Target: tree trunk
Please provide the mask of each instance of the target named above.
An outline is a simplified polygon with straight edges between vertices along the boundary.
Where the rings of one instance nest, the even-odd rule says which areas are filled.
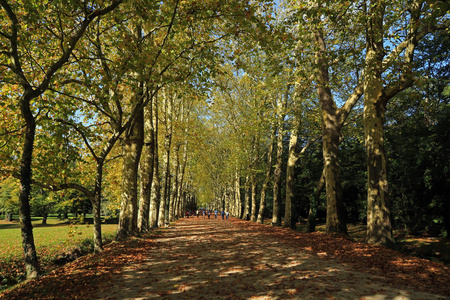
[[[260,206],[258,215],[257,222],[263,224],[264,220],[264,216],[266,200],[265,201],[266,196],[266,192],[270,178],[270,175],[272,167],[272,158],[274,146],[274,138],[275,134],[273,131],[271,134],[269,149],[267,158],[267,162],[265,178],[262,187],[260,201]]]
[[[150,208],[150,220],[149,224],[150,228],[155,228],[158,224],[158,212],[160,197],[161,181],[159,171],[159,163],[158,140],[158,128],[159,124],[158,111],[158,107],[157,98],[153,103],[153,130],[154,142],[153,155],[154,159],[153,164],[154,168],[153,173],[153,178],[151,191]]]
[[[252,222],[256,222],[257,212],[257,205],[256,200],[257,202],[257,185],[256,174],[253,174],[251,177],[251,220]]]
[[[42,224],[45,225],[47,224],[47,220],[48,216],[47,212],[44,212],[42,218]]]
[[[259,142],[257,138],[253,138],[253,154],[251,171],[252,173],[250,177],[251,191],[251,213],[250,211],[251,216],[250,220],[253,222],[256,222],[257,214],[257,196],[256,192],[257,188],[257,166],[259,153],[260,145],[259,147]]]
[[[154,154],[155,144],[153,123],[152,104],[152,98],[144,110],[144,132],[146,143],[145,141],[140,164],[141,191],[139,204],[138,227],[139,232],[145,232],[149,231],[150,201],[154,167]]]
[[[322,174],[316,187],[314,190],[313,194],[310,199],[310,205],[306,229],[307,232],[313,232],[315,231],[316,221],[317,210],[318,204],[320,197],[320,195],[325,185],[325,179],[324,174],[325,170],[323,170]]]
[[[103,251],[102,231],[101,224],[101,198],[102,186],[103,166],[104,160],[100,158],[97,162],[96,178],[95,180],[94,193],[91,199],[93,210],[93,219],[94,227],[93,225],[94,251],[95,253],[99,253]]]
[[[339,176],[340,171],[339,164],[339,152],[340,120],[337,107],[332,98],[330,87],[328,68],[326,54],[326,47],[322,30],[317,28],[315,34],[315,40],[318,48],[317,55],[317,90],[322,113],[323,133],[323,154],[325,175],[327,206],[326,232],[331,233],[340,233],[347,234],[347,228],[343,203],[342,198],[341,182]]]
[[[183,192],[184,178],[187,162],[187,142],[185,141],[183,148],[183,152],[182,165],[181,170],[179,174],[178,185],[178,189],[177,193],[179,201],[178,202],[176,217],[180,219],[183,215],[183,205],[184,207],[183,200],[184,200],[182,196]]]
[[[295,168],[296,163],[299,157],[296,153],[296,149],[298,141],[298,134],[300,123],[297,116],[294,116],[294,120],[293,125],[294,127],[291,133],[289,147],[289,152],[286,173],[286,193],[285,214],[285,218],[284,227],[295,228],[295,223],[292,222],[292,210],[293,188]]]
[[[236,167],[234,184],[235,182],[234,186],[235,206],[236,212],[235,210],[235,215],[239,217],[239,218],[243,218],[242,213],[242,205],[240,187],[240,177],[238,169]]]
[[[174,169],[175,173],[172,178],[172,188],[171,195],[170,199],[171,199],[169,207],[169,221],[172,222],[175,218],[175,209],[178,199],[177,195],[178,187],[178,179],[180,166],[180,162],[179,153],[181,145],[180,144],[176,146],[175,153],[175,164]]]
[[[29,199],[31,190],[32,174],[31,168],[36,125],[35,120],[30,108],[30,102],[32,98],[25,95],[19,100],[21,112],[26,124],[25,136],[23,146],[20,168],[20,182],[19,205],[20,223],[22,238],[22,244],[24,252],[26,273],[27,278],[30,279],[38,277],[40,272],[40,268],[34,242],[33,229],[31,218]]]
[[[144,129],[144,113],[143,110],[137,114],[129,131],[123,139],[122,144],[123,167],[122,178],[122,194],[121,209],[119,217],[119,224],[116,236],[116,239],[125,239],[138,233],[137,225],[138,207],[138,171],[140,158],[143,145],[144,135],[143,133]]]
[[[150,205],[150,228],[156,228],[158,225],[159,215],[158,215],[160,203],[161,193],[161,181],[159,173],[159,164],[157,155],[155,154],[154,177],[153,176],[152,189]]]
[[[166,152],[164,158],[165,173],[164,174],[164,187],[163,196],[161,199],[159,208],[159,212],[158,227],[164,227],[165,225],[166,220],[167,216],[166,215],[167,211],[166,207],[168,203],[169,191],[169,187],[170,165],[170,151],[171,135],[167,134],[165,140],[165,146]]]
[[[283,144],[283,124],[281,120],[278,125],[277,147],[276,162],[274,172],[273,195],[273,205],[272,226],[281,226],[281,200],[279,196],[280,194],[281,176],[282,171],[281,168],[282,164]]]
[[[249,213],[250,207],[249,203],[250,199],[249,190],[249,177],[247,174],[244,188],[244,209],[242,218],[245,220],[248,220],[249,218]]]
[[[167,206],[170,197],[169,190],[169,176],[171,176],[170,171],[170,159],[172,136],[172,105],[173,95],[167,95],[168,91],[166,89],[163,95],[164,99],[165,109],[165,126],[166,132],[164,146],[165,151],[164,160],[164,170],[165,168],[164,177],[164,187],[163,196],[160,201],[159,212],[158,227],[164,227],[168,217]]]
[[[383,123],[385,108],[385,101],[383,93],[382,64],[384,54],[383,39],[383,20],[385,9],[385,5],[384,1],[371,1],[367,26],[367,35],[366,42],[367,44],[364,75],[364,122],[365,144],[367,153],[368,187],[367,216],[367,242],[373,244],[390,246],[394,244],[391,222],[386,163],[386,156],[384,146],[384,140]]]

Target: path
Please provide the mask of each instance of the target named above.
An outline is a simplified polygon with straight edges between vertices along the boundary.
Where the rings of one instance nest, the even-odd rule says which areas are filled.
[[[220,219],[191,218],[179,220],[153,241],[148,258],[142,264],[128,266],[124,269],[123,276],[112,282],[106,282],[98,288],[104,292],[96,296],[100,299],[150,299],[154,298],[171,299],[447,299],[444,297],[417,291],[412,288],[393,286],[389,279],[356,271],[331,259],[326,259],[299,251],[295,245],[287,243],[282,238],[272,235],[267,235],[251,226],[239,226],[238,221],[224,221]]]

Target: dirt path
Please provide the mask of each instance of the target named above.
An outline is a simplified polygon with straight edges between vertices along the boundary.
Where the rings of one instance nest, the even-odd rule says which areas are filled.
[[[179,220],[151,243],[148,257],[143,263],[124,267],[123,276],[111,282],[104,282],[99,288],[102,293],[97,294],[97,299],[150,299],[154,298],[173,299],[450,299],[445,297],[423,292],[417,291],[410,287],[395,286],[390,279],[356,271],[348,266],[329,259],[303,252],[294,244],[286,243],[284,239],[276,235],[268,235],[252,226],[240,226],[237,220],[191,218]]]

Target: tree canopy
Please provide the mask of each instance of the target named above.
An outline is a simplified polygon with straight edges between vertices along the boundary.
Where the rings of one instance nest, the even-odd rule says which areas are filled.
[[[325,221],[327,233],[347,235],[347,222],[367,223],[367,242],[393,246],[392,229],[401,227],[412,232],[424,231],[448,237],[450,228],[449,204],[447,200],[449,181],[449,59],[448,52],[449,4],[445,1],[341,1],[268,1],[176,0],[158,1],[0,1],[0,211],[8,215],[19,211],[28,278],[39,274],[30,218],[32,214],[64,213],[80,209],[94,213],[95,251],[102,251],[101,215],[120,218],[116,238],[121,239],[159,227],[196,209],[226,210],[236,217],[295,228],[297,223],[308,220],[311,232],[315,221]]]

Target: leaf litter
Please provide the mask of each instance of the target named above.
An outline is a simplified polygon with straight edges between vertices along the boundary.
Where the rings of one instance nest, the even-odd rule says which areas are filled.
[[[450,269],[442,264],[406,255],[383,247],[354,242],[342,237],[332,237],[323,233],[303,233],[284,228],[268,226],[232,218],[228,220],[191,218],[178,220],[174,225],[155,234],[109,244],[102,253],[83,257],[41,278],[24,283],[13,289],[0,294],[0,299],[150,299],[154,298],[175,299],[371,299],[403,297],[403,299],[450,299]]]

